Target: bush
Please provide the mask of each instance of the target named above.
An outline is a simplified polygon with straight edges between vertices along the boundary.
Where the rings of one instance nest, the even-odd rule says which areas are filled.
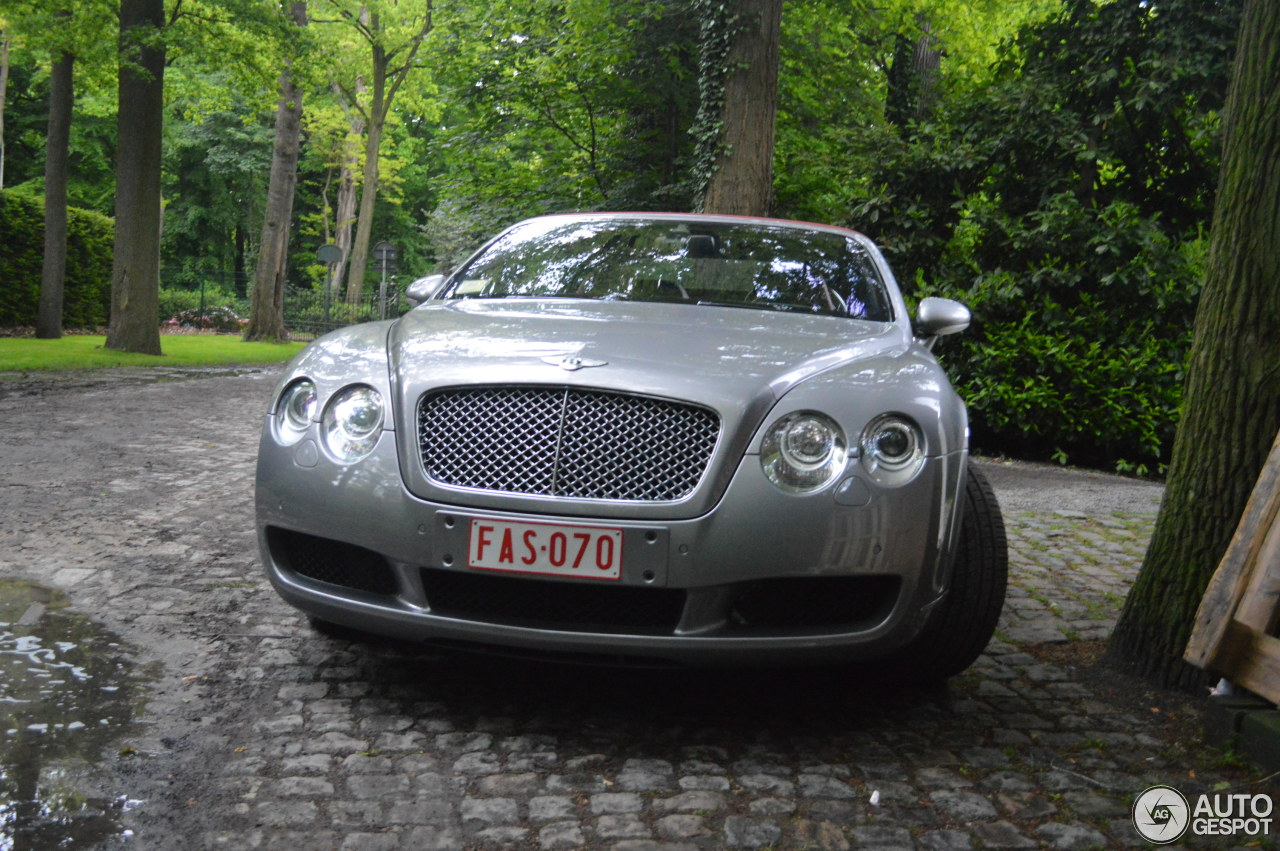
[[[165,324],[172,327],[193,328],[228,333],[239,333],[248,320],[239,316],[230,306],[207,308],[202,312],[197,308],[181,311],[167,320]]]
[[[1065,196],[1048,200],[1031,218],[1013,219],[971,208],[938,266],[946,282],[927,289],[965,302],[974,313],[974,329],[942,348],[958,387],[973,411],[975,445],[982,450],[1155,472],[1168,457],[1179,412],[1184,364],[1189,347],[1202,268],[1204,240],[1198,239],[1176,246],[1152,218],[1143,216],[1131,205],[1117,201],[1099,209],[1085,208]],[[974,259],[984,251],[1001,253],[1007,268]]]
[[[0,192],[0,256],[0,327],[29,326],[36,323],[42,273],[44,229],[43,199],[10,192]],[[110,288],[113,251],[113,224],[111,218],[89,211],[71,207],[68,211],[68,243],[63,312],[63,326],[70,328],[93,328],[107,325],[110,307]]]
[[[159,321],[164,322],[185,313],[198,314],[202,307],[206,312],[221,308],[225,308],[238,315],[245,315],[249,312],[247,300],[238,298],[234,293],[216,285],[205,285],[203,296],[198,288],[194,289],[162,287],[159,292]]]

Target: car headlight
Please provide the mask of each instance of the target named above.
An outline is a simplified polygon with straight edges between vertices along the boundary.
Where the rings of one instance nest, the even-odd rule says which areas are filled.
[[[278,400],[275,417],[275,427],[277,439],[285,446],[298,443],[309,428],[317,407],[317,393],[315,384],[307,379],[301,379],[292,383],[283,391]]]
[[[864,468],[878,484],[889,486],[900,486],[913,480],[923,466],[925,457],[923,436],[918,425],[906,417],[888,413],[876,418],[865,429],[860,440],[861,458]]]
[[[765,474],[776,487],[791,493],[805,493],[820,489],[835,479],[845,467],[847,456],[847,442],[843,430],[830,418],[817,412],[797,412],[786,416],[774,423],[766,432],[762,448],[761,461]]]
[[[362,459],[372,451],[380,435],[384,418],[382,397],[378,391],[368,386],[356,385],[345,388],[334,396],[326,406],[322,419],[322,434],[325,445],[330,454],[341,463],[353,463]]]

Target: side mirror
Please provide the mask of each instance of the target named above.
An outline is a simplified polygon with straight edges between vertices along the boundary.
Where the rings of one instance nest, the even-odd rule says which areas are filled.
[[[954,300],[936,297],[927,297],[918,304],[915,332],[927,347],[931,347],[938,337],[961,332],[968,328],[971,321],[971,312],[966,306]]]
[[[417,279],[409,284],[405,292],[405,299],[415,306],[435,297],[442,288],[447,276],[442,274],[434,274]]]

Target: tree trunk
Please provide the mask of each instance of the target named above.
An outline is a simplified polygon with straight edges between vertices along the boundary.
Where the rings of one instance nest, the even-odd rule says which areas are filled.
[[[50,104],[46,148],[44,218],[44,251],[41,286],[37,312],[36,338],[57,339],[62,336],[62,320],[67,249],[67,194],[69,138],[74,98],[73,83],[74,56],[63,52],[52,66],[50,77]]]
[[[342,294],[342,288],[353,240],[354,224],[356,220],[356,190],[355,169],[358,163],[358,141],[364,134],[365,122],[359,111],[349,104],[341,92],[337,92],[350,128],[350,134],[342,143],[341,163],[337,199],[335,206],[335,230],[334,243],[341,253],[341,260],[334,266],[329,283],[331,299],[337,300]],[[357,78],[355,90],[358,95],[363,90],[363,80]]]
[[[372,99],[368,113],[368,130],[365,142],[365,158],[355,236],[351,248],[347,279],[347,300],[349,304],[360,304],[371,238],[374,211],[378,187],[380,146],[386,115],[385,95],[388,59],[379,45],[373,45],[373,80]]]
[[[285,279],[291,221],[296,184],[301,133],[302,95],[287,64],[281,75],[281,91],[275,123],[275,140],[263,229],[253,280],[250,320],[243,337],[247,341],[284,342],[288,337],[283,314]],[[306,2],[295,2],[292,6],[293,21],[298,27],[306,24]]]
[[[354,227],[356,219],[356,191],[355,168],[358,159],[353,155],[348,159],[344,150],[344,160],[341,166],[335,208],[335,230],[334,243],[341,253],[340,261],[334,266],[332,276],[329,282],[331,298],[338,299],[342,295],[347,266],[353,241]]]
[[[161,176],[165,51],[161,42],[164,19],[164,0],[120,0],[120,51],[116,209],[110,316],[106,349],[161,355],[158,312]]]
[[[9,63],[10,41],[7,33],[0,30],[0,190],[4,189],[5,157],[5,129],[4,120],[9,72]]]
[[[1169,687],[1194,687],[1207,677],[1181,660],[1204,589],[1225,551],[1280,425],[1280,113],[1273,104],[1280,87],[1280,5],[1272,0],[1249,0],[1244,11],[1232,81],[1226,106],[1225,139],[1204,289],[1199,303],[1181,421],[1173,450],[1166,494],[1146,558],[1112,637],[1108,659]]]
[[[231,287],[232,291],[238,295],[242,291],[248,296],[250,292],[249,285],[251,281],[247,271],[247,259],[249,251],[249,241],[248,234],[243,222],[239,219],[235,225],[233,236],[233,249]],[[251,209],[246,212],[251,214]]]
[[[738,9],[738,30],[733,37],[726,60],[727,76],[725,81],[719,154],[706,187],[701,207],[707,213],[762,216],[768,214],[772,202],[773,188],[772,172],[776,116],[781,14],[781,0],[742,0]]]
[[[920,34],[914,40],[901,33],[897,36],[897,42],[891,65],[888,72],[885,114],[888,121],[897,127],[904,138],[909,138],[911,121],[921,122],[931,117],[936,100],[937,84],[942,54],[938,40],[925,13],[917,13],[916,20]]]
[[[424,0],[420,9],[422,16],[412,30],[413,34],[406,42],[388,47],[385,39],[385,31],[380,15],[366,8],[362,9],[360,30],[371,49],[372,97],[370,105],[365,113],[368,132],[366,138],[364,167],[355,238],[352,247],[348,271],[347,302],[355,305],[361,301],[379,181],[379,155],[387,114],[399,88],[417,65],[416,56],[423,41],[433,27],[433,0]],[[412,8],[406,4],[400,11],[408,11]]]

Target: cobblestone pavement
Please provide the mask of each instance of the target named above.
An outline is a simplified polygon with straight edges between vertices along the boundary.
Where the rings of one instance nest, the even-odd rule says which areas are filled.
[[[259,567],[252,528],[252,475],[259,422],[273,381],[254,374],[159,384],[45,385],[0,397],[0,572],[65,590],[76,608],[99,619],[160,669],[130,743],[92,774],[89,800],[137,800],[115,814],[123,831],[106,845],[134,848],[430,849],[505,848],[647,851],[717,848],[1106,848],[1141,845],[1129,817],[1135,794],[1163,782],[1190,793],[1254,783],[1256,774],[1198,743],[1193,703],[1097,673],[1088,658],[1108,632],[1142,556],[1160,494],[1158,486],[1016,465],[985,464],[1005,508],[1011,543],[1012,587],[996,640],[974,668],[934,691],[903,691],[852,671],[686,672],[584,668],[461,656],[397,644],[361,643],[316,634],[271,592]]]

